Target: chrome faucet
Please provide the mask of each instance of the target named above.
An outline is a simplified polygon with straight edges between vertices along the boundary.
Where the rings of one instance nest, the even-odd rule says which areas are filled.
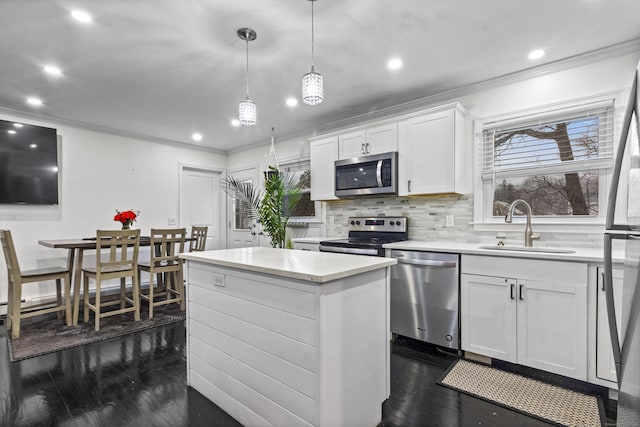
[[[532,212],[531,207],[528,202],[522,199],[517,199],[513,201],[509,207],[507,215],[505,217],[505,223],[512,223],[512,219],[514,211],[516,206],[520,204],[524,205],[525,209],[526,220],[525,235],[525,247],[532,247],[532,243],[533,239],[539,238],[539,236],[534,236],[531,224],[531,220]]]

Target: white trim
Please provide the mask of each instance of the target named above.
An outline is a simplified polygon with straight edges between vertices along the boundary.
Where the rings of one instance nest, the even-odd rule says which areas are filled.
[[[543,117],[552,119],[554,115],[572,114],[586,111],[590,109],[608,107],[612,108],[613,146],[613,152],[617,152],[621,107],[628,96],[628,89],[624,89],[576,99],[566,100],[559,102],[482,118],[477,118],[474,124],[474,134],[475,142],[474,153],[476,161],[476,166],[474,176],[474,218],[473,227],[474,231],[483,231],[484,226],[489,226],[491,231],[496,230],[498,225],[504,230],[505,223],[492,215],[491,205],[484,200],[489,191],[486,187],[489,182],[483,178],[484,152],[484,131],[505,123],[512,124]],[[532,220],[535,226],[543,226],[553,232],[580,232],[582,226],[588,231],[603,228],[610,181],[611,167],[605,167],[601,164],[599,179],[599,211],[597,216],[591,217],[536,217]],[[495,174],[500,177],[511,175],[508,171]]]
[[[559,115],[557,116],[565,115],[570,116],[595,110],[602,110],[615,107],[616,100],[623,94],[620,90],[615,92],[575,99],[569,102],[562,102],[545,105],[530,109],[520,110],[497,116],[490,118],[485,118],[483,122],[483,130],[490,128],[497,127],[506,128],[512,125],[517,125],[529,121],[535,121],[539,119],[547,119],[551,116]]]

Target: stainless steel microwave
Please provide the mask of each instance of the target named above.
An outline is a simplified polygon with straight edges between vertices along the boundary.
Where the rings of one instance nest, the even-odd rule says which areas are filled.
[[[398,152],[389,152],[385,153],[335,161],[335,195],[338,197],[344,197],[387,194],[397,194],[397,164]]]

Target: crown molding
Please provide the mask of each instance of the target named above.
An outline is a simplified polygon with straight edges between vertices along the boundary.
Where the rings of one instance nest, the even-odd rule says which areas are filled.
[[[640,37],[631,40],[547,63],[534,67],[451,89],[403,103],[362,114],[338,120],[307,129],[308,137],[325,134],[368,122],[380,120],[430,107],[438,103],[449,102],[453,99],[473,93],[528,80],[537,77],[559,72],[604,60],[633,53],[640,53]]]

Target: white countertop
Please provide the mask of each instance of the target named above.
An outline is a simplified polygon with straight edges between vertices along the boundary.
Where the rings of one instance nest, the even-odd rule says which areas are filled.
[[[386,267],[397,263],[395,259],[388,258],[353,255],[286,249],[279,249],[260,247],[247,247],[249,248],[228,249],[180,254],[183,259],[205,263],[218,266],[229,267],[260,273],[264,273],[318,283],[323,283]]]
[[[444,252],[479,255],[535,259],[542,259],[564,261],[595,262],[603,262],[604,253],[602,248],[566,248],[576,251],[572,253],[529,252],[501,250],[480,249],[479,246],[488,246],[492,244],[484,243],[467,243],[451,241],[440,241],[432,242],[411,240],[382,245],[386,249],[412,250],[423,251]],[[620,252],[614,252],[613,261],[617,263],[624,261],[624,254]]]

